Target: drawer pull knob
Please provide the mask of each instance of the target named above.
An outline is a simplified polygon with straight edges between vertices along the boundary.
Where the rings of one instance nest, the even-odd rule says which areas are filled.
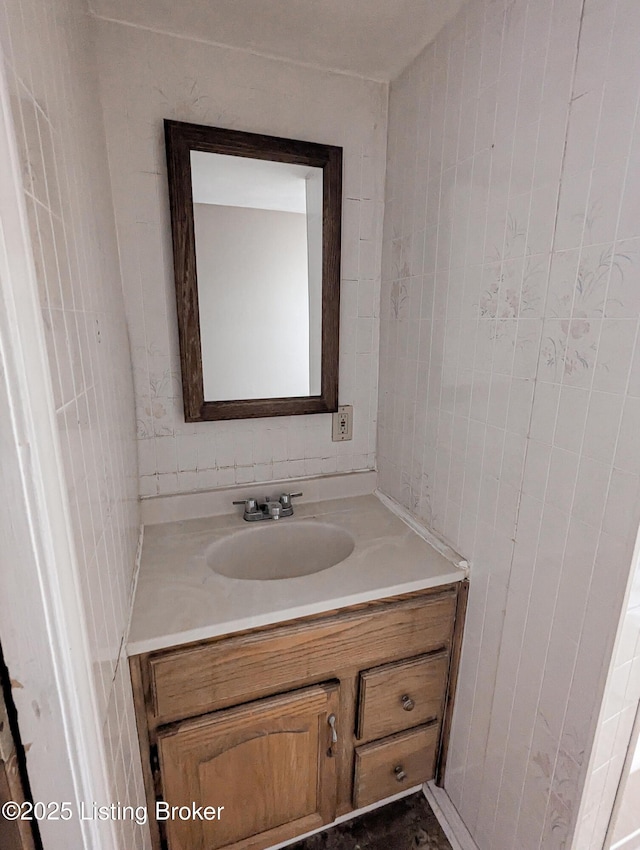
[[[331,714],[328,719],[328,723],[331,728],[331,738],[332,744],[336,744],[338,742],[338,738],[336,726],[336,718],[334,714]]]
[[[404,711],[412,711],[415,705],[414,701],[412,700],[410,696],[406,694],[402,696],[401,700]]]
[[[406,779],[407,775],[400,764],[394,768],[395,777],[398,782],[402,782]]]

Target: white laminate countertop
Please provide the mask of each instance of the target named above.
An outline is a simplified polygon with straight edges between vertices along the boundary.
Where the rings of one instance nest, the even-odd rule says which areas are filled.
[[[297,505],[294,516],[277,521],[287,525],[314,518],[345,528],[355,539],[355,550],[341,563],[317,573],[288,579],[257,581],[233,579],[218,575],[206,563],[205,552],[211,543],[249,526],[239,513],[146,526],[127,649],[129,656],[152,651],[382,598],[459,581],[468,574],[459,566],[454,553],[442,554],[373,495]]]

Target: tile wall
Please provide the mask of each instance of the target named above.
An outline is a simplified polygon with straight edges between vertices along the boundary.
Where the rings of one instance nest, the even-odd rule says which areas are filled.
[[[473,0],[391,86],[381,302],[380,392],[378,457],[381,488],[453,543],[473,564],[469,613],[446,788],[481,850],[569,847],[573,835],[640,516],[640,355],[637,344],[640,290],[640,126],[636,118],[640,77],[640,5],[634,0]]]
[[[609,827],[613,805],[621,780],[633,727],[640,700],[640,560],[637,547],[635,568],[629,586],[625,613],[620,624],[613,661],[610,669],[590,764],[590,769],[581,806],[578,827],[573,846],[576,850],[601,850]],[[629,786],[629,795],[623,798],[628,813],[626,821],[639,823],[637,801],[633,796],[637,783]]]
[[[99,21],[100,77],[128,319],[132,340],[139,448],[140,490],[142,497],[207,489],[218,486],[373,468],[375,463],[378,362],[378,315],[386,137],[387,85],[346,75],[334,74],[230,49],[107,21]],[[354,434],[352,442],[332,443],[330,414],[228,422],[185,424],[183,417],[162,119],[169,118],[340,145],[344,147],[344,184],[340,374],[340,403],[354,404]]]
[[[15,124],[23,165],[23,179],[59,428],[76,550],[83,577],[82,589],[94,667],[94,678],[111,770],[113,801],[131,802],[143,800],[127,665],[121,648],[128,619],[139,525],[133,387],[102,119],[99,106],[92,24],[82,0],[8,0],[0,5],[0,40],[7,70]],[[120,850],[145,847],[145,831],[128,822],[120,823]]]

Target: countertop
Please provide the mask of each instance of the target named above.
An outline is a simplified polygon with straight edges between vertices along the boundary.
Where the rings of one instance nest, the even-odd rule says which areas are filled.
[[[311,575],[272,581],[248,581],[229,578],[216,574],[206,563],[205,552],[211,543],[248,526],[239,513],[146,526],[127,648],[130,656],[369,601],[459,581],[468,575],[453,552],[439,551],[373,495],[298,504],[294,516],[277,522],[290,524],[315,518],[344,528],[355,538],[355,548],[351,555],[339,564]]]

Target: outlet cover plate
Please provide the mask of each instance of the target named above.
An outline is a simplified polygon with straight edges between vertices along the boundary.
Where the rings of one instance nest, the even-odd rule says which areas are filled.
[[[341,405],[336,412],[332,414],[332,441],[345,441],[352,440],[353,430],[353,405]]]

